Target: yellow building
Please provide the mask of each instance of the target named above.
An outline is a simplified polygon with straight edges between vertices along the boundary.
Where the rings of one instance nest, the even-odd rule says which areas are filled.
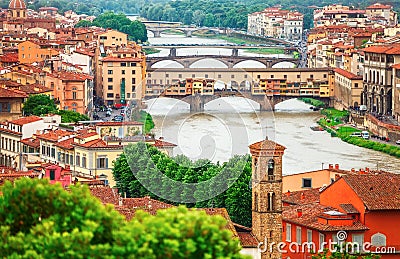
[[[27,94],[23,92],[18,90],[10,89],[0,86],[0,121],[10,120],[19,118],[22,114],[22,109],[24,100],[29,96]]]
[[[96,89],[97,95],[102,97],[104,101],[107,105],[113,105],[119,103],[125,103],[133,100],[137,102],[143,98],[145,93],[146,82],[145,78],[146,74],[146,62],[144,54],[140,46],[134,44],[127,47],[115,48],[109,48],[105,56],[99,58],[99,64],[98,68],[100,69],[96,82],[97,82]]]
[[[114,30],[110,29],[103,33],[98,34],[98,46],[108,47],[127,46],[128,42],[128,35],[124,33]]]
[[[143,132],[143,123],[134,121],[120,122],[109,121],[107,122],[101,122],[96,124],[96,130],[97,132],[102,138],[107,137],[114,137],[121,138],[134,136],[141,135]]]
[[[335,86],[334,90],[335,94],[334,93],[335,99],[335,108],[340,109],[347,109],[350,107],[359,107],[361,103],[361,95],[363,88],[363,78],[345,70],[336,67],[335,72]]]

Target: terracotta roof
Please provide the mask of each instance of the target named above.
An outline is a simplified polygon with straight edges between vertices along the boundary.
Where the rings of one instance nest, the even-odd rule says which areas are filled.
[[[0,87],[0,98],[27,98],[28,96],[27,94],[19,90],[11,89],[3,87]]]
[[[360,213],[352,204],[340,204],[339,206],[342,208],[345,213],[349,214],[353,214]]]
[[[156,211],[160,209],[164,209],[174,207],[173,205],[169,204],[153,199],[152,199],[148,196],[141,198],[126,198],[122,199],[122,206],[123,206],[134,209],[147,209]]]
[[[89,56],[93,57],[95,56],[94,52],[88,51],[90,50],[82,49],[78,49],[74,51],[76,53]]]
[[[55,72],[51,74],[47,74],[52,77],[59,78],[62,80],[69,81],[84,81],[88,79],[93,79],[93,77],[87,74],[82,73],[78,73],[63,71],[59,71],[61,72]]]
[[[75,137],[78,139],[84,139],[94,136],[99,135],[95,132],[94,131],[90,132],[87,132],[83,131],[78,135]]]
[[[300,191],[290,192],[283,193],[282,197],[282,201],[289,204],[294,205],[306,204],[313,203],[319,203],[320,199],[320,194],[319,189],[311,189],[309,190],[304,190]]]
[[[377,53],[382,54],[399,54],[400,56],[400,45],[375,45],[377,46],[372,46],[362,49],[365,52]]]
[[[37,94],[44,93],[52,91],[51,89],[39,84],[29,84],[27,85],[22,85],[19,87],[21,91],[22,91],[28,94]]]
[[[115,126],[132,125],[143,125],[143,123],[142,122],[132,121],[123,122],[111,121],[104,121],[106,122],[102,122],[96,123],[96,126]]]
[[[156,138],[154,145],[156,147],[176,147],[177,145],[172,143],[157,139]]]
[[[104,62],[125,62],[123,61],[128,62],[140,62],[143,60],[140,58],[135,58],[131,57],[121,58],[110,56],[108,57],[106,57],[101,60]]]
[[[376,3],[374,4],[369,6],[365,9],[391,9],[392,7],[393,6],[381,4],[380,3]]]
[[[42,133],[44,134],[39,134],[38,133],[37,138],[42,139],[49,141],[55,142],[59,140],[61,138],[67,136],[73,135],[75,133],[71,132],[65,130],[57,129],[56,130],[52,130]]]
[[[19,62],[18,55],[18,53],[6,53],[1,56],[0,57],[0,62],[5,63],[15,63]]]
[[[368,230],[368,228],[360,222],[353,220],[353,224],[349,225],[333,225],[325,224],[318,222],[318,217],[325,212],[332,211],[336,211],[334,208],[315,203],[313,204],[309,204],[290,206],[283,206],[283,212],[282,217],[283,221],[306,227],[312,229],[325,232],[326,231],[357,231]],[[300,208],[302,212],[301,216],[298,215],[298,211]]]
[[[286,149],[285,147],[275,142],[267,139],[262,141],[254,143],[249,146],[250,150],[259,150],[263,149],[272,150],[280,150],[282,151]]]
[[[349,79],[354,80],[361,80],[364,78],[361,76],[359,76],[348,71],[344,70],[340,68],[336,68],[334,69],[335,73],[337,73]]]
[[[43,120],[41,117],[35,116],[29,116],[27,117],[21,117],[21,118],[10,121],[8,122],[10,123],[21,126],[23,126],[23,125],[38,121]]]
[[[74,138],[72,137],[66,140],[61,141],[54,145],[55,146],[66,149],[73,149],[74,147],[73,142],[74,144]]]
[[[24,1],[22,0],[11,0],[9,4],[9,9],[26,9],[26,5]]]
[[[343,180],[349,185],[363,202],[368,210],[400,210],[400,175],[396,174],[391,174],[387,174],[371,175],[348,175],[342,176]]]
[[[40,143],[39,139],[35,138],[25,138],[27,139],[22,139],[21,142],[22,143],[30,147],[36,148],[40,147]]]
[[[93,186],[89,188],[89,189],[92,195],[99,199],[103,204],[112,204],[117,205],[119,200],[120,196],[117,191],[118,190],[109,187],[103,186]]]
[[[235,228],[239,238],[240,243],[243,248],[257,248],[259,244],[256,237],[253,235],[252,230],[253,229],[234,223],[233,224],[233,225]]]
[[[101,149],[123,149],[123,146],[121,145],[109,145],[103,140],[99,138],[100,139],[95,139],[95,140],[84,143],[85,144],[74,143],[75,146],[78,146],[90,149],[100,148]]]

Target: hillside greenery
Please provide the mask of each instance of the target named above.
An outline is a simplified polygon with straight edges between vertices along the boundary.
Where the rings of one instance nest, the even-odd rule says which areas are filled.
[[[146,28],[144,24],[138,20],[132,21],[125,16],[127,15],[120,13],[116,14],[116,13],[110,11],[102,14],[96,17],[92,22],[84,20],[80,21],[75,27],[86,27],[95,26],[105,28],[109,28],[117,30],[124,33],[128,34],[130,39],[137,42],[147,42],[147,32]]]
[[[221,0],[217,1],[211,0],[178,0],[174,1],[164,0],[154,0],[150,1],[140,0],[130,0],[132,1],[118,0],[111,1],[107,0],[75,0],[71,1],[63,0],[37,0],[28,5],[28,8],[36,10],[41,7],[46,6],[58,7],[60,14],[68,10],[72,10],[80,14],[85,14],[97,16],[108,11],[112,11],[116,13],[135,14],[140,14],[141,16],[150,20],[157,20],[181,22],[187,25],[195,24],[196,25],[214,27],[223,27],[247,29],[247,15],[253,12],[260,11],[268,7],[280,5],[285,9],[301,11],[305,16],[305,28],[310,28],[312,25],[312,19],[313,9],[308,7],[313,5],[322,6],[332,4],[341,4],[353,6],[356,8],[363,8],[378,1],[374,0],[359,1],[353,0],[271,0],[267,1],[261,0]],[[383,3],[393,5],[396,11],[400,11],[400,1],[394,0],[388,0]],[[9,0],[0,0],[0,7],[7,8]]]

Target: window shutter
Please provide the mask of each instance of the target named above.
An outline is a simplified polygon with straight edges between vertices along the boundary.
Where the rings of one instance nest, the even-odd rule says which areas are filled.
[[[96,167],[99,168],[100,166],[100,160],[98,159],[96,159]]]
[[[58,160],[56,161],[61,161],[61,154],[62,153],[58,152]]]
[[[105,158],[105,168],[108,168],[108,158]]]
[[[11,110],[11,104],[9,103],[7,103],[7,111],[10,112]]]

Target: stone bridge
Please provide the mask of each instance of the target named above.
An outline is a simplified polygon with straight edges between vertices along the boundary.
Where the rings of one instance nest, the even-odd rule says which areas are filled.
[[[185,68],[190,68],[192,64],[198,61],[205,59],[214,59],[219,61],[225,64],[229,68],[233,68],[237,64],[241,62],[250,60],[253,61],[257,61],[263,64],[268,68],[272,68],[276,64],[283,62],[289,62],[293,63],[297,68],[301,60],[293,58],[281,58],[261,57],[239,56],[206,55],[179,56],[175,56],[169,55],[171,56],[159,57],[147,57],[146,62],[147,68],[151,68],[157,63],[161,61],[169,60],[177,62]],[[235,51],[235,49],[232,50]]]
[[[212,28],[204,27],[170,27],[158,26],[160,27],[150,26],[146,25],[147,32],[148,31],[149,31],[153,33],[154,37],[161,37],[161,33],[168,30],[173,30],[180,31],[184,33],[186,37],[191,37],[193,32],[208,30],[208,31],[212,31],[216,34],[219,34],[221,30]]]
[[[252,100],[256,102],[260,105],[260,111],[274,111],[275,105],[281,102],[295,98],[301,97],[299,96],[289,95],[254,95],[249,91],[215,91],[213,95],[202,95],[200,94],[184,96],[179,95],[173,96],[170,95],[166,97],[163,93],[159,97],[166,98],[171,98],[180,100],[189,104],[191,112],[203,112],[205,104],[219,98],[232,96],[236,97],[240,97]],[[312,98],[320,100],[326,103],[328,107],[331,103],[330,97],[323,98],[319,97],[312,97]],[[155,97],[145,97],[145,99],[149,100]],[[302,97],[311,97],[309,96],[300,96]]]

